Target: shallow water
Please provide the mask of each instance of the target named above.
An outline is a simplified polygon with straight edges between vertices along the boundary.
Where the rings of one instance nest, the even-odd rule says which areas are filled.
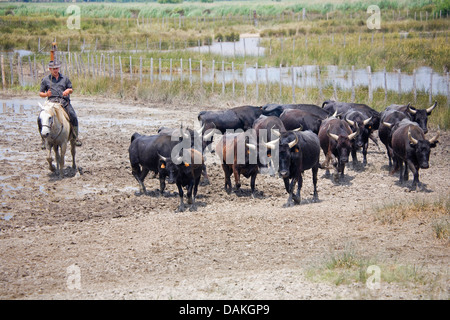
[[[205,53],[218,54],[224,56],[264,56],[265,52],[265,48],[260,46],[260,38],[256,37],[241,37],[239,41],[235,42],[213,42],[213,44],[207,46],[193,47],[186,49],[189,51],[195,51],[201,53]]]

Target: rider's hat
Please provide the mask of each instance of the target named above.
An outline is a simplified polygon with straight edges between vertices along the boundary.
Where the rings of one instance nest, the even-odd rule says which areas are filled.
[[[59,61],[55,60],[56,61],[50,61],[48,67],[51,68],[59,68],[61,67],[61,63]]]

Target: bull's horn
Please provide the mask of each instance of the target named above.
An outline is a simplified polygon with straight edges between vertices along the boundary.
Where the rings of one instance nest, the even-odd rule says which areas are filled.
[[[339,137],[338,135],[331,133],[330,134],[328,130],[327,133],[327,135],[334,140],[338,141]]]
[[[298,142],[298,138],[296,134],[295,140],[292,141],[288,144],[289,148],[293,148],[297,143]]]
[[[348,134],[348,138],[350,141],[353,140],[358,134],[359,136],[360,131],[358,125],[356,124],[357,131],[349,135]]]
[[[415,145],[418,144],[418,140],[416,140],[416,139],[412,137],[410,129],[408,129],[408,138],[411,143]]]
[[[426,110],[427,114],[430,115],[432,111],[437,105],[437,101],[435,101],[435,103],[427,109]]]
[[[417,111],[410,108],[409,104],[407,107],[407,111],[412,114],[415,115]]]
[[[39,102],[38,103],[41,109],[43,109],[44,108],[42,104]]]
[[[256,145],[248,143],[246,143],[246,145],[250,150],[255,151],[256,151]]]
[[[382,123],[384,123],[382,124],[389,128],[392,128],[393,124],[386,122],[383,121]]]
[[[264,144],[265,146],[270,149],[274,149],[276,148],[276,144],[279,143],[279,139],[280,141],[279,137],[278,139],[270,141],[271,142],[265,143]]]
[[[159,158],[165,162],[167,162],[167,158],[163,156],[158,153]]]
[[[183,156],[179,156],[175,159],[177,160],[173,163],[177,164],[181,164],[183,161]]]
[[[337,107],[336,109],[332,116],[331,117],[337,118]]]
[[[351,126],[354,126],[355,124],[355,122],[351,120],[350,120],[345,117],[345,121]]]
[[[350,141],[354,139],[359,133],[358,131],[356,132],[355,132],[349,135],[348,138]]]
[[[369,125],[369,123],[372,119],[372,117],[369,118],[363,121],[363,125],[366,126],[368,123]]]
[[[209,133],[205,135],[203,135],[203,140],[205,141],[209,141],[210,139],[214,134],[214,129],[209,129]]]
[[[330,126],[329,126],[327,130],[327,135],[334,140],[338,141],[339,137],[338,135],[334,134],[329,132]]]
[[[271,132],[272,134],[277,136],[278,137],[282,136],[281,135],[281,134],[278,129],[275,130],[271,129]]]
[[[292,131],[296,132],[304,130],[302,129],[304,128],[300,125],[301,126],[293,130]]]
[[[440,135],[440,132],[438,132],[437,135],[430,140],[429,141],[431,144],[437,142],[438,139]]]
[[[202,135],[204,127],[205,127],[203,123],[203,126],[199,129],[197,131],[198,136]]]

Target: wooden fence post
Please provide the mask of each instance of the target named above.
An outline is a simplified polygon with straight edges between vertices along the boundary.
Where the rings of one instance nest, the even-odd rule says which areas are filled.
[[[202,64],[202,60],[200,60],[200,67],[199,65],[200,71],[200,86],[203,87],[203,69],[202,71],[203,67]]]
[[[246,62],[244,62],[244,68],[243,72],[244,80],[243,78],[244,82],[244,100],[246,100],[247,96],[247,88],[246,73],[247,73]]]
[[[190,57],[189,59],[189,74],[190,86],[192,86],[192,62]]]
[[[215,60],[212,60],[212,86],[211,84],[212,88],[211,88],[212,90],[212,94],[214,91],[215,75]]]
[[[447,96],[447,107],[450,107],[450,86],[449,73],[447,70],[446,76],[446,80]]]
[[[130,74],[130,80],[134,79],[133,78],[132,65],[132,58],[130,54],[129,58]]]
[[[112,56],[112,77],[114,81],[115,79],[115,56]]]
[[[225,93],[225,79],[224,64],[224,60],[222,60],[222,95],[226,94]]]
[[[12,56],[9,57],[10,67],[10,85],[12,86],[14,82],[14,74],[13,63],[12,58],[13,60]]]
[[[352,65],[351,72],[351,84],[352,88],[351,97],[351,102],[354,103],[355,101],[355,73],[355,69],[354,65]]]
[[[150,78],[152,85],[154,81],[153,70],[153,58],[151,58],[150,61]]]
[[[183,60],[184,59],[180,58],[180,80],[181,84],[183,80]]]
[[[170,58],[169,61],[169,78],[171,85],[173,80],[172,77],[172,58]]]
[[[430,77],[430,83],[429,98],[429,104],[433,103],[432,102],[432,98],[433,86],[433,71],[431,68]]]
[[[139,78],[140,84],[142,84],[142,66],[143,60],[142,62],[142,57],[140,57],[140,63],[139,74],[140,80]]]
[[[270,91],[269,79],[268,72],[268,66],[269,65],[265,64],[265,68],[266,84],[266,96],[267,98]]]
[[[323,96],[321,80],[320,70],[320,66],[317,66],[317,73],[319,89],[319,99],[322,100],[323,100]]]
[[[235,84],[234,69],[234,61],[232,61],[232,92],[234,98],[235,95]]]
[[[387,80],[386,67],[384,67],[383,75],[384,77],[384,89],[385,98],[384,100],[386,104],[387,102],[388,91],[387,86]]]
[[[372,84],[372,78],[371,67],[369,66],[367,67],[368,79],[368,92],[369,98],[368,96],[369,103],[371,103],[373,99]]]
[[[256,92],[255,93],[256,97],[256,101],[258,101],[259,97],[259,85],[258,68],[258,62],[256,62],[255,67],[256,86],[255,88]]]
[[[20,55],[18,55],[18,64],[20,75],[20,79],[21,79],[19,83],[21,85],[23,85],[23,72],[22,63],[22,59]]]
[[[333,73],[333,92],[334,100],[337,101],[338,101],[337,90],[337,82],[336,78],[338,67],[336,66],[337,67],[333,69],[335,69]]]
[[[295,103],[295,76],[294,69],[295,71],[293,64],[291,67],[292,79],[291,77],[292,82],[291,80],[292,90],[292,103]]]
[[[2,83],[2,88],[4,89],[6,88],[5,71],[4,61],[4,57],[5,56],[1,55],[1,63],[0,61],[1,67]]]
[[[123,81],[123,73],[122,66],[121,57],[119,54],[119,60],[120,74],[120,78],[122,84]]]
[[[282,101],[282,64],[280,64],[279,67],[279,88],[280,104]]]

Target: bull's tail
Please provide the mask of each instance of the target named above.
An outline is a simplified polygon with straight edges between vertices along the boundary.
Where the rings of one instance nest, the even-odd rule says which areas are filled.
[[[131,139],[131,143],[132,142],[137,138],[141,136],[139,133],[136,132],[132,135]]]

